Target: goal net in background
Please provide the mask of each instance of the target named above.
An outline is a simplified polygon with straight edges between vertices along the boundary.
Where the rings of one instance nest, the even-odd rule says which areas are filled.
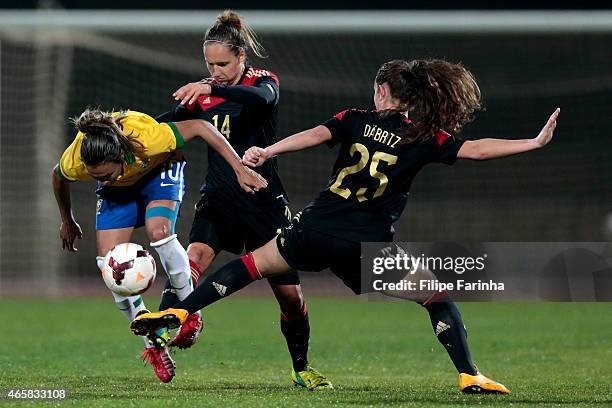
[[[563,108],[553,145],[542,151],[493,162],[459,162],[453,168],[431,164],[416,178],[406,211],[396,226],[397,239],[412,241],[445,240],[500,241],[596,241],[604,239],[603,220],[612,209],[612,140],[608,126],[612,110],[612,16],[608,13],[416,13],[244,12],[269,53],[267,60],[251,59],[254,65],[274,71],[281,79],[281,95],[278,137],[317,125],[345,107],[372,107],[372,83],[378,67],[387,60],[437,57],[464,63],[477,75],[486,108],[462,133],[467,138],[497,137],[524,138],[535,136],[555,107]],[[50,171],[75,133],[67,121],[89,105],[110,109],[136,109],[154,116],[173,107],[172,92],[182,84],[207,76],[201,50],[201,38],[216,13],[66,12],[0,12],[1,93],[0,128],[0,294],[23,290],[52,294],[79,282],[100,281],[95,264],[95,199],[93,183],[76,183],[71,186],[74,211],[85,237],[77,243],[79,255],[63,253],[58,235],[59,216],[51,187]],[[321,147],[279,158],[281,173],[294,211],[299,210],[325,186],[336,152]],[[176,230],[185,245],[199,188],[206,171],[206,146],[197,142],[187,146],[187,193]],[[133,240],[148,243],[141,231]]]

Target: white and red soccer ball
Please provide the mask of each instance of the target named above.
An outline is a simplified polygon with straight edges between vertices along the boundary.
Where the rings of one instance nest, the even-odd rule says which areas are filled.
[[[119,295],[128,296],[138,295],[146,291],[153,284],[156,274],[156,262],[149,252],[140,245],[133,243],[124,243],[116,246],[107,253],[104,259],[104,264],[102,270],[102,276],[108,288]]]

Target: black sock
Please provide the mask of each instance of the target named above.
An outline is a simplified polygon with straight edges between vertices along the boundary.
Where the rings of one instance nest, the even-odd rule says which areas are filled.
[[[162,311],[172,307],[180,301],[174,292],[169,280],[168,278],[166,283],[165,288],[162,293],[159,307],[158,311]]]
[[[281,313],[281,318],[280,322],[281,330],[286,340],[289,352],[291,356],[293,368],[296,372],[304,371],[308,363],[307,356],[308,352],[310,329],[307,309],[304,303],[300,314],[291,316]]]
[[[434,331],[440,343],[444,346],[452,361],[459,373],[465,373],[474,375],[478,372],[472,362],[467,341],[467,333],[460,313],[454,301],[443,295],[441,299],[433,299],[421,305],[428,310]]]
[[[229,262],[214,273],[210,275],[184,300],[175,304],[173,308],[186,309],[191,314],[245,287],[257,279],[261,278],[252,259],[252,254],[249,253],[239,259]]]

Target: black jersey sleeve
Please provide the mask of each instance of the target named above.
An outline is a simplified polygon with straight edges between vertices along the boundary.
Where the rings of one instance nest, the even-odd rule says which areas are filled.
[[[165,112],[155,117],[155,120],[159,122],[159,123],[163,123],[176,121],[174,113],[174,109],[169,111]]]
[[[201,109],[198,103],[192,105],[191,109],[187,108],[186,106],[181,104],[177,104],[175,108],[159,115],[154,118],[161,123],[170,122],[174,122],[200,118]]]
[[[271,77],[266,76],[258,79],[253,86],[235,85],[229,85],[211,84],[211,96],[219,97],[246,105],[274,105],[278,102],[279,96],[279,88],[277,82]]]
[[[465,141],[447,133],[447,132],[440,130],[431,141],[433,145],[432,152],[432,161],[451,165],[456,162],[458,153],[461,147]]]
[[[328,128],[332,136],[330,140],[326,142],[330,148],[334,147],[336,144],[340,143],[349,137],[350,131],[349,121],[351,120],[352,110],[345,110],[338,113],[334,116],[322,124],[324,126]]]

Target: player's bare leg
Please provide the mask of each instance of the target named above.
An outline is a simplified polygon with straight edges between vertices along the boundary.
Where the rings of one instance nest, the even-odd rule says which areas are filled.
[[[98,252],[98,256],[104,256],[113,248],[117,245],[121,243],[126,243],[130,242],[131,237],[135,227],[127,227],[127,228],[100,230],[96,230],[96,237]]]

